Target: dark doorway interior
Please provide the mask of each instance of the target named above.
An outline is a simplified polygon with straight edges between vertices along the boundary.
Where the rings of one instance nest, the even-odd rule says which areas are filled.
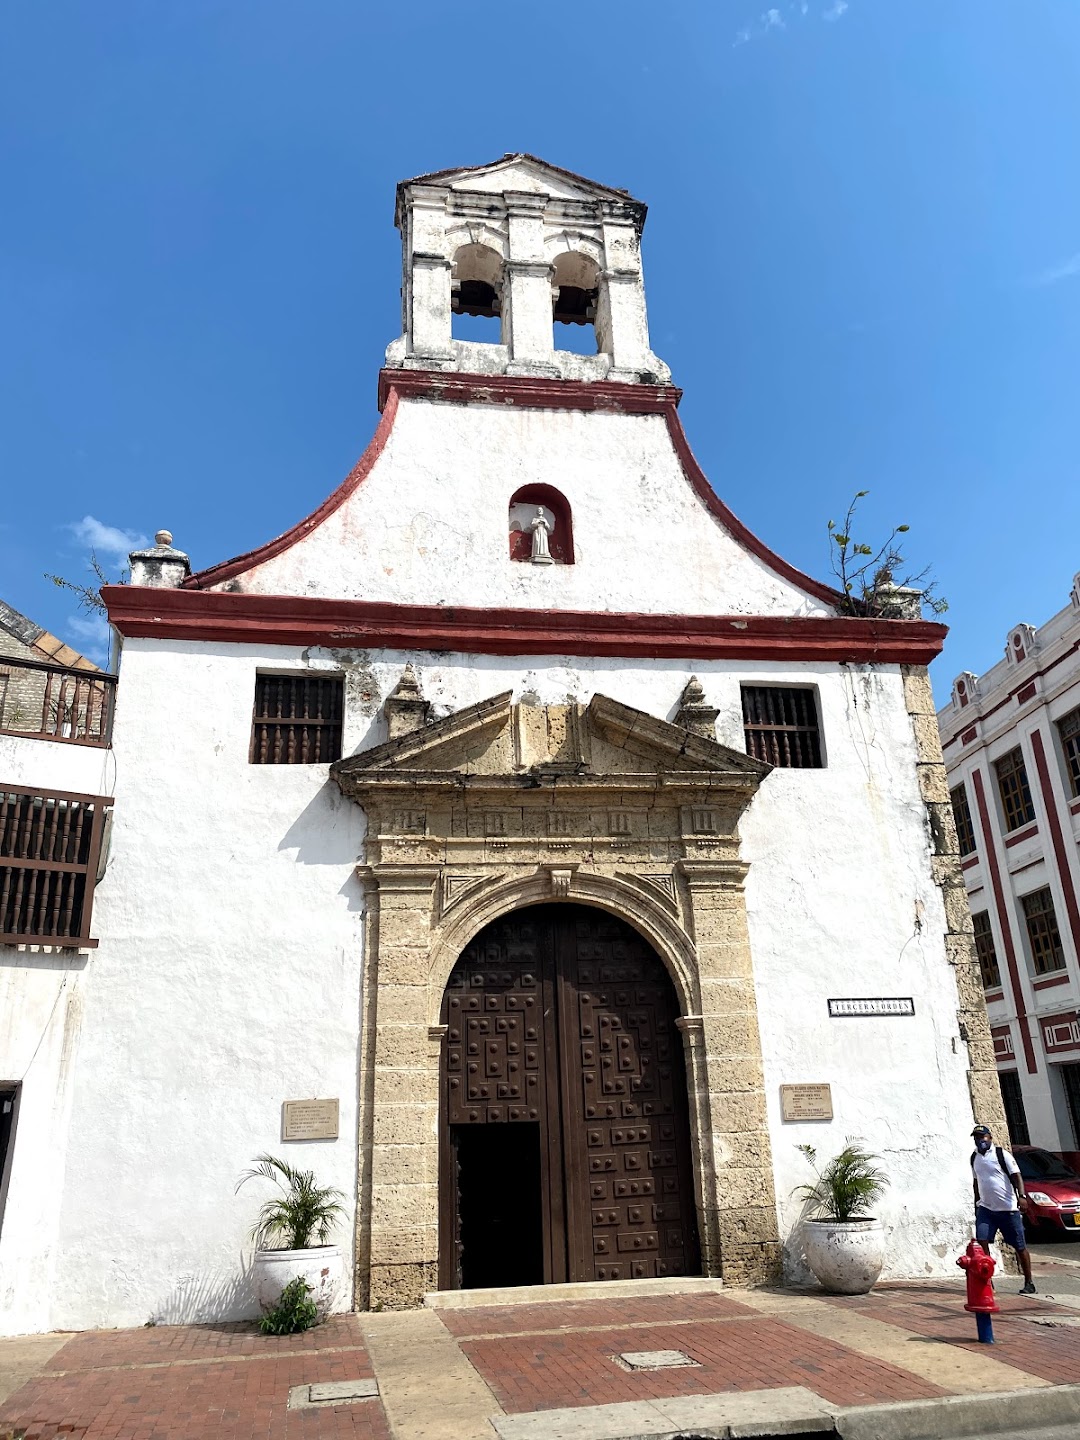
[[[1074,1143],[1080,1148],[1080,1064],[1068,1064],[1059,1067],[1073,1132]]]
[[[543,1225],[539,1123],[510,1124],[451,1127],[458,1182],[461,1283],[463,1288],[543,1284]]]
[[[18,1103],[18,1086],[0,1086],[0,1227],[2,1227],[5,1202],[13,1160],[15,1131]]]

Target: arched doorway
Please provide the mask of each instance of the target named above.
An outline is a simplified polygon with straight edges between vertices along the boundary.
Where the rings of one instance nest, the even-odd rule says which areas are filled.
[[[692,1274],[699,1270],[686,1083],[675,990],[659,957],[635,929],[604,911],[570,903],[518,909],[487,926],[466,947],[452,973],[443,998],[442,1019],[447,1029],[440,1081],[440,1287],[446,1289]]]

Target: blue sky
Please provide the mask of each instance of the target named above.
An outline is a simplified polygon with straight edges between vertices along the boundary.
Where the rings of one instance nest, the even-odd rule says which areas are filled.
[[[686,392],[681,411],[693,446],[719,494],[772,546],[813,574],[828,575],[826,524],[860,488],[869,538],[903,520],[912,562],[931,564],[950,603],[951,637],[935,675],[941,699],[955,673],[994,664],[1015,621],[1041,622],[1064,604],[1080,560],[1080,184],[1080,3],[1064,0],[787,0],[773,8],[736,0],[579,2],[572,10],[510,3],[239,0],[11,0],[0,22],[0,596],[74,642],[91,645],[70,602],[41,578],[48,569],[78,577],[91,541],[109,566],[134,537],[167,525],[200,568],[276,535],[314,507],[352,466],[374,427],[376,370],[399,325],[399,241],[391,219],[398,178],[526,149],[648,201],[645,260],[653,344]]]

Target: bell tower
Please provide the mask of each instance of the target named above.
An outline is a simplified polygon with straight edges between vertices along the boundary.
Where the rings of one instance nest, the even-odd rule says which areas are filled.
[[[670,369],[650,350],[640,251],[646,206],[623,191],[603,186],[526,154],[514,153],[491,164],[418,176],[398,185],[395,222],[403,237],[403,334],[387,348],[386,367],[587,381],[604,380],[653,385],[670,383]],[[453,313],[499,317],[500,342],[492,344],[451,338]],[[565,325],[592,326],[597,353],[584,355],[560,348],[555,334]]]

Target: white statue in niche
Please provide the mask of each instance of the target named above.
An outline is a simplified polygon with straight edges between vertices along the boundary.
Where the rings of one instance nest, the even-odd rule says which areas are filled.
[[[549,564],[554,563],[550,552],[548,536],[553,528],[553,521],[542,505],[538,510],[530,525],[532,533],[532,542],[531,563],[536,564]]]

